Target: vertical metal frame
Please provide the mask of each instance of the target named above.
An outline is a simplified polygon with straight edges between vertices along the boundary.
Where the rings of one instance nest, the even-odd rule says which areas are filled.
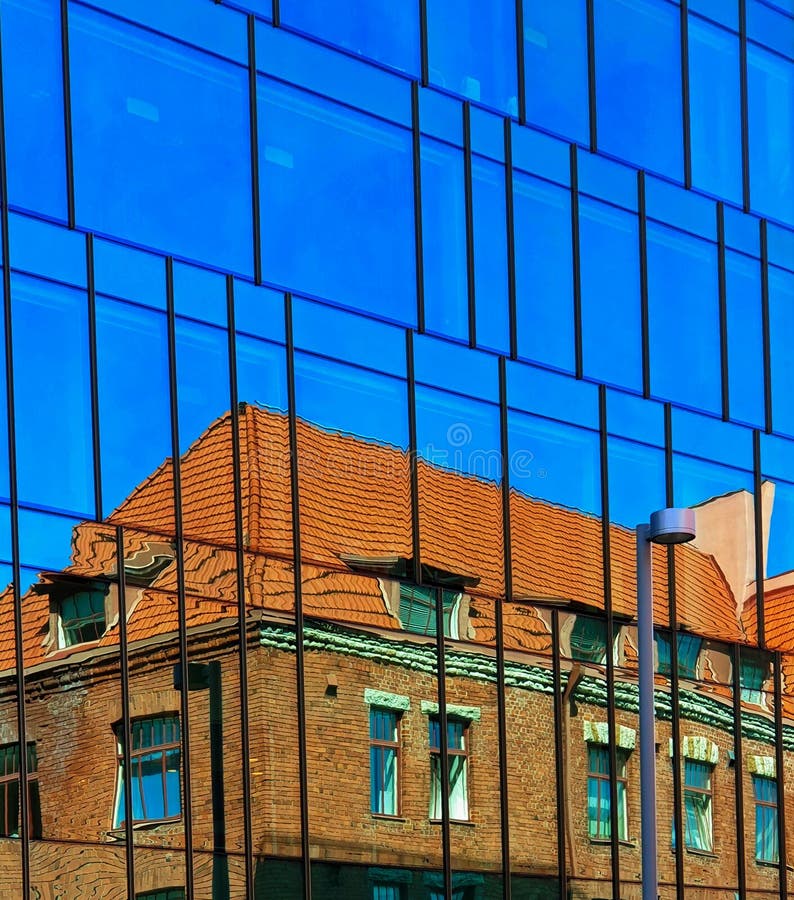
[[[416,289],[417,297],[417,326],[420,333],[424,333],[425,327],[424,268],[423,239],[421,163],[421,134],[419,110],[419,96],[420,88],[418,82],[412,81],[411,86],[412,156],[414,205]]]
[[[280,0],[272,0],[272,23],[273,27],[280,27],[281,23],[280,6]]]
[[[511,900],[512,892],[510,852],[509,784],[508,769],[505,658],[503,614],[502,599],[496,599],[495,604],[497,691],[497,718],[499,753],[500,812],[503,883],[503,900]],[[505,357],[499,356],[499,369],[500,437],[502,470],[502,513],[503,527],[505,603],[513,600],[511,512],[510,507],[510,468],[506,362]]]
[[[89,233],[86,237],[86,262],[88,321],[89,365],[90,369],[90,392],[92,427],[92,437],[95,519],[101,521],[103,516],[100,425],[96,312],[96,298],[94,264],[94,248],[93,235]]]
[[[688,27],[688,0],[680,0],[680,37],[681,59],[682,111],[683,160],[684,166],[684,187],[691,190],[692,184],[691,136],[690,101],[689,60]]]
[[[650,366],[649,305],[648,280],[647,241],[647,224],[645,175],[644,171],[639,171],[637,175],[638,183],[638,218],[641,318],[642,362],[642,374],[643,398],[649,399],[651,389]]]
[[[409,447],[408,451],[410,483],[413,569],[413,579],[416,584],[421,585],[422,576],[418,475],[418,454],[416,404],[416,389],[414,355],[414,336],[412,331],[406,330],[406,358]]]
[[[429,61],[428,38],[427,11],[427,0],[419,0],[418,6],[420,33],[420,78],[422,87],[427,87],[429,83]]]
[[[736,840],[738,886],[739,897],[743,900],[747,895],[746,862],[746,847],[744,821],[744,781],[741,688],[741,646],[734,643],[732,658],[733,727],[734,731],[734,768],[735,792]]]
[[[291,505],[292,510],[293,562],[295,605],[296,659],[296,697],[297,711],[302,865],[305,900],[311,900],[312,888],[310,847],[307,753],[305,681],[304,615],[303,606],[300,512],[299,469],[296,400],[293,323],[292,314],[292,295],[287,292],[284,296],[284,307],[287,357],[288,427],[289,433]]]
[[[179,440],[177,362],[176,351],[176,330],[174,298],[173,257],[167,257],[165,263],[169,382],[174,513],[175,551],[177,582],[177,603],[179,659],[182,673],[188,673],[188,658],[184,553],[181,482],[181,460]],[[186,900],[194,900],[195,892],[193,864],[192,799],[189,708],[187,680],[185,676],[180,694],[180,731],[182,750],[184,839],[185,843],[185,878]]]
[[[757,638],[757,645],[762,648],[766,646],[765,633],[765,599],[764,514],[762,496],[762,471],[761,438],[760,430],[753,430],[753,462],[755,566]]]
[[[507,116],[504,120],[505,191],[505,207],[506,213],[507,247],[508,302],[510,358],[516,360],[518,355],[517,324],[516,260],[515,237],[514,200],[512,150],[512,120]]]
[[[132,746],[131,733],[129,654],[128,647],[127,614],[124,532],[122,526],[116,526],[115,533],[118,603],[119,657],[121,689],[123,760],[122,777],[124,786],[125,856],[125,866],[128,897],[135,897],[135,867],[133,814],[132,799],[132,777],[130,761],[130,751]]]
[[[60,8],[62,74],[65,150],[65,162],[67,213],[67,222],[70,229],[75,229],[75,194],[73,152],[71,98],[69,35],[68,8],[68,0],[61,0]]]
[[[668,546],[666,550],[667,554],[667,568],[670,636],[671,649],[670,696],[672,714],[671,725],[673,746],[672,763],[674,826],[676,838],[675,847],[676,897],[680,900],[685,900],[684,887],[684,837],[682,803],[681,744],[679,685],[676,572],[674,546]],[[671,508],[674,504],[673,461],[672,404],[666,403],[664,409],[665,441],[666,505]]]
[[[782,663],[782,652],[776,651],[773,657],[774,679],[774,715],[775,737],[776,787],[778,823],[779,881],[780,900],[788,900],[788,866],[786,836],[786,811],[783,785],[785,769],[784,764],[783,721],[782,695],[785,688],[783,676]]]
[[[564,742],[564,721],[563,694],[561,670],[560,629],[558,609],[554,608],[552,612],[552,667],[554,702],[554,740],[555,748],[557,849],[559,900],[568,900],[567,851],[566,834],[567,830],[566,785],[566,766]]]
[[[4,323],[7,429],[9,474],[10,528],[13,587],[13,627],[15,650],[17,720],[17,741],[19,745],[19,759],[20,845],[21,869],[20,892],[23,897],[30,897],[31,885],[29,796],[27,788],[28,778],[26,701],[21,593],[21,575],[19,535],[19,505],[16,458],[15,406],[12,328],[12,300],[11,291],[7,161],[5,133],[5,112],[2,55],[3,47],[2,34],[0,27],[0,251],[2,258],[3,317]]]
[[[587,38],[588,84],[589,141],[589,148],[594,154],[597,150],[597,101],[596,68],[595,23],[594,0],[586,0]]]
[[[433,594],[435,609],[437,666],[437,677],[439,736],[442,812],[441,824],[442,828],[442,852],[444,895],[447,900],[452,900],[451,830],[449,804],[450,791],[449,780],[449,752],[447,728],[448,720],[446,705],[445,641],[443,611],[443,592],[441,587],[433,587]]]
[[[615,674],[614,655],[615,631],[611,585],[611,545],[609,499],[607,409],[606,387],[600,384],[598,396],[601,512],[602,561],[607,652],[606,657],[606,674],[609,771],[610,819],[610,842],[613,897],[621,897],[619,818],[618,799],[617,736],[615,698]]]
[[[738,0],[739,6],[740,77],[741,146],[742,165],[743,207],[744,212],[749,212],[751,205],[750,167],[749,148],[749,118],[748,95],[747,56],[747,7],[746,0]]]
[[[583,378],[582,300],[581,285],[580,246],[579,198],[578,179],[578,150],[576,144],[570,144],[570,188],[573,289],[573,309],[575,376],[579,379]]]
[[[725,236],[724,203],[721,201],[716,204],[718,247],[718,279],[721,380],[722,415],[723,421],[728,421],[730,417],[729,362],[726,274],[726,243]]]
[[[228,274],[226,284],[230,409],[234,505],[235,561],[238,610],[239,693],[241,740],[241,775],[243,814],[245,881],[245,900],[254,900],[254,859],[252,821],[252,787],[250,761],[250,735],[247,644],[246,563],[244,549],[244,538],[245,526],[243,513],[241,460],[240,415],[237,373],[236,336],[234,293],[234,278]]]
[[[466,247],[468,316],[468,337],[470,350],[475,348],[477,343],[476,332],[475,261],[473,194],[472,152],[471,139],[471,106],[468,100],[462,104],[463,126],[464,193]]]
[[[772,381],[771,354],[770,312],[769,299],[769,271],[768,248],[767,221],[763,218],[759,223],[760,233],[761,296],[763,350],[765,419],[764,426],[766,433],[771,433],[773,429],[773,406],[772,402],[774,386]]]
[[[249,99],[249,114],[251,173],[252,207],[254,279],[256,284],[262,284],[261,214],[258,132],[257,83],[255,38],[256,20],[254,14],[248,14],[247,19],[248,79]],[[273,0],[274,26],[276,23],[276,14],[279,0]]]
[[[526,124],[526,86],[524,40],[524,23],[523,0],[515,0],[516,47],[517,89],[517,115],[520,125]]]

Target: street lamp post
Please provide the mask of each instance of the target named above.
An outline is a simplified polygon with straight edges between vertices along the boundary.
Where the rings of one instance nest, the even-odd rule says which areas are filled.
[[[642,900],[658,900],[655,746],[654,677],[654,644],[651,561],[651,543],[672,545],[691,541],[695,536],[695,513],[689,508],[667,508],[651,514],[650,524],[639,524],[636,530],[638,627],[639,700],[641,800],[642,888]]]

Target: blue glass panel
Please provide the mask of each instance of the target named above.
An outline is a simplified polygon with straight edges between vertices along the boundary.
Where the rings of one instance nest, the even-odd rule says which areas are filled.
[[[772,223],[767,224],[767,257],[770,263],[794,271],[794,231]]]
[[[794,153],[794,119],[791,106],[791,98],[794,93],[794,63],[751,44],[747,51],[751,201],[753,210],[788,223],[794,223],[794,175],[791,164]]]
[[[18,214],[9,215],[9,252],[12,268],[82,287],[87,283],[85,239],[83,235],[65,228]]]
[[[468,299],[466,234],[463,157],[461,151],[424,137],[421,144],[422,219],[425,325],[428,331],[464,340],[468,338]]]
[[[791,336],[794,332],[794,273],[770,265],[769,270],[769,322],[772,389],[772,424],[775,431],[794,435],[794,357],[791,352]]]
[[[302,92],[260,79],[258,89],[263,266],[266,279],[305,292],[414,325],[416,312],[415,287],[412,152],[410,133]]]
[[[672,408],[672,432],[675,451],[706,459],[729,466],[752,469],[752,430],[690,411]]]
[[[511,408],[525,411],[594,429],[598,429],[598,390],[595,385],[553,372],[510,360],[507,364],[507,402]]]
[[[737,36],[691,16],[688,29],[689,49],[690,102],[692,178],[694,187],[738,203],[742,201],[742,178],[739,40]]]
[[[96,292],[165,310],[166,304],[165,262],[163,258],[120,244],[95,238],[94,245],[94,271]]]
[[[498,402],[499,392],[497,359],[488,353],[471,351],[458,345],[425,335],[416,335],[414,342],[415,378],[418,382],[430,385],[442,385],[448,390],[489,401]]]
[[[71,561],[70,556],[72,545],[72,534],[74,527],[78,525],[78,520],[65,516],[46,513],[40,511],[21,508],[19,512],[19,522],[20,560],[22,565],[31,569],[40,571],[44,570],[57,571],[66,567]]]
[[[739,27],[739,13],[738,0],[688,0],[688,7],[691,12],[697,13],[736,31]]]
[[[721,360],[720,356],[718,278],[716,245],[649,222],[647,229],[648,241],[648,300],[651,355],[651,388],[655,396],[716,413],[721,411]]]
[[[410,83],[404,79],[285,31],[257,22],[256,35],[256,58],[258,71],[341,102],[356,108],[410,127],[411,121],[411,106]]]
[[[295,355],[297,414],[303,419],[326,428],[389,444],[406,449],[408,444],[407,387],[405,381],[297,351]]]
[[[665,507],[665,460],[663,450],[617,437],[608,437],[609,505],[610,521],[632,529],[638,524],[647,522],[652,512]]]
[[[353,3],[335,0],[281,0],[280,9],[282,23],[305,31],[352,52],[414,75],[419,74],[419,24],[418,7],[412,2],[389,0],[357,0]]]
[[[505,204],[505,174],[503,166],[474,156],[472,163],[472,186],[474,241],[474,272],[476,315],[476,339],[479,346],[507,353],[510,345],[507,264],[508,255]]]
[[[97,338],[103,502],[106,515],[171,454],[167,337],[165,315],[99,296],[97,300]],[[146,360],[146,366],[119,365],[119,360],[127,358],[133,347],[138,358]]]
[[[84,514],[93,509],[93,464],[88,342],[87,299],[83,292],[16,274],[12,279],[12,292],[18,485],[20,500]]]
[[[742,490],[752,495],[753,489],[753,477],[751,472],[742,471],[737,468],[714,464],[706,460],[676,453],[674,457],[674,472],[673,476],[674,492],[674,506],[695,506],[735,491]],[[730,513],[717,514],[719,518],[730,519]],[[709,537],[705,535],[700,537],[705,545]]]
[[[441,139],[456,146],[463,147],[463,107],[459,100],[428,88],[421,91],[419,95],[419,116],[421,132]]]
[[[756,257],[760,257],[760,235],[759,220],[754,216],[745,214],[729,206],[724,206],[724,223],[725,239],[727,246]]]
[[[557,0],[553,3],[539,3],[532,0],[524,0],[524,54],[528,121],[582,143],[589,143],[587,24],[585,0]]]
[[[505,120],[500,116],[475,106],[470,106],[471,145],[473,153],[488,157],[499,162],[504,162],[505,140]]]
[[[463,3],[452,0],[427,0],[427,17],[429,72],[429,82],[455,93],[511,114],[517,114],[517,82],[515,22],[515,6],[512,0],[467,0]]]
[[[772,481],[774,485],[774,494],[770,495],[768,486],[765,501],[765,515],[771,515],[766,563],[767,577],[792,570],[791,546],[794,530],[794,445],[791,441],[772,435],[761,433],[761,468],[764,481]]]
[[[759,260],[726,249],[725,261],[726,271],[726,295],[729,391],[729,409],[731,418],[759,427],[764,427],[764,381],[762,319],[761,314],[761,272]]]
[[[642,349],[638,221],[635,215],[593,200],[581,198],[579,212],[581,275],[583,363],[585,376],[639,391],[642,387]]]
[[[104,10],[162,33],[247,65],[247,34],[245,17],[219,4],[202,4],[197,7],[192,0],[171,0],[167,3],[146,4],[133,0],[102,0],[101,6]]]
[[[236,341],[238,396],[239,402],[256,403],[270,409],[287,410],[286,357],[284,348],[268,341],[238,334]]]
[[[238,331],[284,344],[285,338],[284,294],[264,287],[255,286],[251,283],[237,280],[234,284],[235,326]]]
[[[748,0],[747,7],[747,32],[749,39],[764,45],[786,56],[794,57],[794,20],[791,16],[773,8],[764,0]]]
[[[174,304],[176,314],[211,323],[222,327],[226,327],[227,319],[226,284],[223,276],[215,272],[181,263],[175,262],[173,268]]]
[[[420,385],[416,389],[417,443],[419,456],[433,465],[445,469],[497,482],[501,477],[501,447],[499,427],[499,410],[496,405],[470,399]]]
[[[646,196],[646,209],[648,218],[712,240],[717,239],[717,226],[716,203],[682,187],[649,175],[645,180]]]
[[[638,207],[638,187],[637,172],[633,169],[609,159],[592,153],[578,152],[577,159],[578,185],[580,193],[591,195],[636,212]]]
[[[4,0],[0,12],[3,41],[3,81],[9,201],[13,203],[61,219],[66,219],[66,178],[60,23],[60,4],[55,0]]]
[[[77,220],[84,227],[245,273],[252,269],[250,148],[247,76],[245,69],[75,5],[70,18],[71,75]]]
[[[294,341],[296,348],[346,361],[378,371],[406,378],[406,355],[405,334],[403,330],[311,301],[294,298],[293,309]]]
[[[178,416],[180,452],[184,453],[197,438],[206,431],[212,422],[229,410],[230,401],[228,349],[228,336],[225,330],[188,321],[176,319],[176,344]]]
[[[664,408],[662,404],[639,398],[621,391],[607,390],[607,427],[610,434],[628,438],[643,443],[664,447],[665,442],[664,419]]]
[[[521,357],[573,371],[574,359],[572,262],[570,193],[566,190],[516,172],[514,176],[514,208],[518,352]]]
[[[522,493],[595,515],[600,515],[599,437],[597,433],[566,424],[510,410],[508,417],[511,486]]]
[[[570,186],[571,165],[570,160],[570,145],[560,140],[530,128],[520,126],[515,122],[511,122],[512,161],[514,168],[533,174],[565,186]]]
[[[679,8],[663,0],[595,0],[596,68],[599,149],[648,169],[682,181],[683,160]]]

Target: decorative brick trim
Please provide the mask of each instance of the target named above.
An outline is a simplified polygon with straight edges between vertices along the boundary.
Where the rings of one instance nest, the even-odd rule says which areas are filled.
[[[764,777],[771,778],[776,778],[776,761],[774,757],[765,756],[749,755],[747,758],[747,768],[750,773]]]
[[[389,693],[384,691],[366,688],[364,692],[364,704],[371,706],[375,706],[400,711],[408,711],[410,708],[410,698],[406,696]]]
[[[608,723],[604,722],[593,722],[589,720],[584,720],[583,724],[584,738],[585,742],[609,745],[609,740]],[[636,745],[636,730],[623,725],[617,725],[616,730],[616,746],[626,750],[634,750]]]
[[[719,759],[719,749],[717,745],[704,736],[683,736],[681,744],[681,753],[682,757],[693,760],[707,763],[711,765],[716,765]],[[669,756],[673,757],[673,742],[671,737],[669,744]]]
[[[470,721],[479,721],[481,717],[481,712],[480,708],[447,704],[446,708],[448,716],[453,716]],[[426,715],[437,715],[439,711],[439,706],[437,702],[423,700],[421,703],[421,712]]]

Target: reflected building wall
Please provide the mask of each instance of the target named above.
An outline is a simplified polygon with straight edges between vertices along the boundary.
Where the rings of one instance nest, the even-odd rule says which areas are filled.
[[[477,3],[283,0],[181,0],[146,6],[122,0],[4,0],[0,9],[0,244],[3,308],[0,348],[0,897],[443,900],[640,898],[642,865],[635,526],[664,505],[693,507],[699,533],[689,546],[652,549],[660,897],[785,898],[793,887],[794,651],[790,626],[794,601],[794,409],[788,341],[794,260],[793,150],[794,8],[772,0]]]

